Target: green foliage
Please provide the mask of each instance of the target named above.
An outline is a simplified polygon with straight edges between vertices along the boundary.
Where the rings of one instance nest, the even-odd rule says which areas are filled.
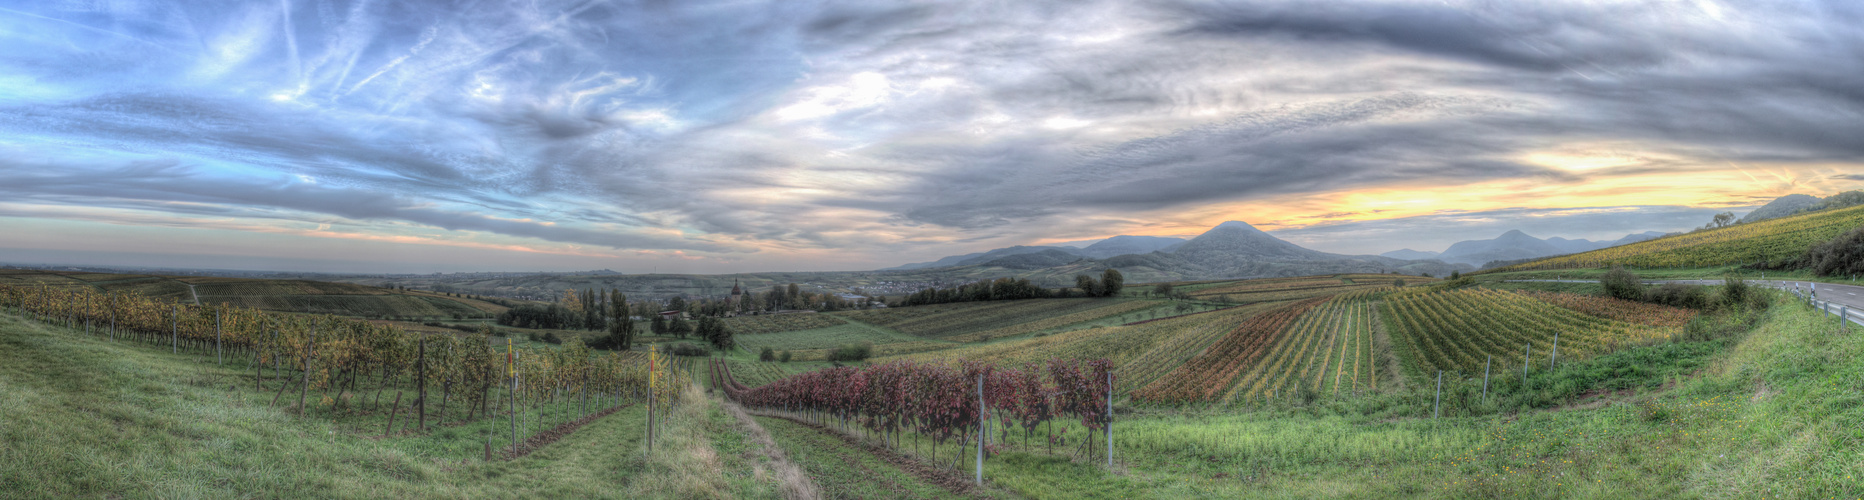
[[[777,356],[777,360],[780,362],[786,363],[790,362],[793,358],[793,353],[789,350],[782,350]]]
[[[1706,309],[1712,304],[1705,287],[1675,283],[1667,283],[1649,291],[1646,298],[1649,302],[1674,307],[1698,310]]]
[[[864,342],[860,343],[849,344],[836,349],[829,354],[828,359],[831,361],[847,361],[852,362],[865,360],[871,356],[873,351],[873,344]]]
[[[1103,272],[1101,282],[1101,296],[1118,296],[1122,291],[1124,284],[1124,277],[1117,269],[1109,268]]]
[[[759,353],[758,360],[764,362],[776,361],[776,354],[770,347],[762,347]]]
[[[1860,227],[1837,236],[1828,241],[1809,248],[1804,259],[1807,266],[1818,276],[1847,276],[1864,274],[1864,227]]]
[[[1091,276],[1083,274],[1076,276],[1076,287],[1080,289],[1083,295],[1091,297],[1096,297],[1101,295],[1104,289],[1102,283]]]
[[[1393,286],[1398,287],[1402,287],[1406,286],[1406,281],[1403,279],[1395,279],[1393,282]]]
[[[1615,266],[1612,270],[1604,275],[1600,281],[1608,296],[1625,300],[1640,301],[1645,300],[1645,291],[1640,279],[1636,274],[1626,270],[1621,266]]]

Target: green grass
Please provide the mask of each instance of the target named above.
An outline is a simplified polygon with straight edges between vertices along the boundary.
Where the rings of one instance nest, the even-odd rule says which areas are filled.
[[[790,457],[802,465],[826,498],[952,498],[957,496],[939,486],[925,481],[859,447],[849,444],[840,437],[786,419],[760,416],[754,418]]]
[[[755,465],[730,451],[738,431],[722,425],[703,398],[675,413],[665,431],[660,454],[647,458],[644,447],[645,411],[638,405],[601,419],[523,459],[487,463],[480,460],[486,430],[509,436],[508,422],[496,418],[459,426],[439,425],[430,410],[430,432],[379,439],[383,416],[335,414],[316,404],[305,418],[267,406],[274,392],[252,390],[250,373],[236,364],[221,369],[197,355],[170,355],[165,348],[105,340],[0,314],[0,497],[233,498],[255,496],[341,498],[426,497],[521,498],[774,498],[774,481],[754,479]]]

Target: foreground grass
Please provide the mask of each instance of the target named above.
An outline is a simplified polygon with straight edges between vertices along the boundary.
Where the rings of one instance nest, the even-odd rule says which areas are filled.
[[[1447,397],[1444,419],[1429,419],[1429,400],[1412,393],[1245,409],[1133,410],[1115,420],[1115,468],[1079,455],[1078,440],[1049,453],[1041,432],[1025,448],[1014,434],[1007,442],[1009,451],[986,460],[984,474],[991,487],[1012,495],[1035,498],[1854,498],[1864,494],[1864,433],[1856,429],[1864,410],[1864,335],[1837,336],[1835,322],[1789,300],[1780,300],[1767,310],[1741,312],[1708,325],[1734,329],[1710,337],[1644,346],[1532,373],[1526,385],[1514,378],[1497,381],[1488,404],[1476,393]],[[808,456],[805,467],[844,463],[843,457]],[[1057,423],[1072,439],[1083,437],[1078,424]],[[954,467],[946,451],[942,467]],[[969,457],[959,469],[969,474]]]
[[[150,498],[315,497],[321,498],[536,497],[615,498],[775,498],[774,480],[756,478],[756,461],[731,453],[737,431],[715,416],[716,408],[700,396],[674,413],[662,431],[663,440],[651,457],[645,452],[645,410],[638,404],[596,421],[529,456],[511,461],[482,462],[483,431],[503,427],[495,420],[446,427],[431,420],[429,433],[381,438],[358,433],[361,426],[380,432],[378,416],[367,424],[314,410],[303,419],[267,406],[273,393],[251,389],[250,372],[211,365],[210,358],[169,354],[166,349],[105,340],[0,314],[0,497],[39,498],[103,497]]]

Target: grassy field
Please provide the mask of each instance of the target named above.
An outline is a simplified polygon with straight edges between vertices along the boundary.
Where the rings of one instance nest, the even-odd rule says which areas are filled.
[[[1076,440],[1049,450],[1046,428],[1025,439],[1013,432],[985,464],[985,495],[1010,498],[1611,498],[1706,497],[1854,498],[1864,493],[1864,437],[1851,430],[1864,415],[1864,335],[1835,335],[1835,322],[1783,298],[1771,307],[1693,319],[1691,338],[1652,338],[1616,351],[1562,362],[1557,368],[1504,371],[1483,399],[1478,378],[1447,379],[1441,419],[1432,419],[1433,399],[1424,384],[1390,387],[1365,395],[1301,396],[1257,403],[1252,410],[1121,406],[1115,424],[1113,470],[1083,459]],[[382,413],[314,411],[303,418],[267,405],[274,391],[252,389],[250,373],[152,347],[113,342],[0,314],[0,490],[31,497],[238,497],[242,496],[397,497],[777,498],[790,486],[775,471],[783,464],[752,437],[765,430],[826,496],[948,497],[950,489],[926,478],[969,474],[945,450],[938,463],[909,451],[903,465],[826,430],[762,417],[755,432],[701,393],[674,415],[655,456],[646,454],[639,405],[608,415],[522,459],[480,461],[485,431],[504,431],[501,421],[483,421],[381,437]],[[1266,304],[1119,327],[1097,328],[959,348],[1011,363],[1052,354],[1120,357],[1121,377],[1184,363],[1178,356],[1203,350],[1243,321],[1279,306]],[[1318,335],[1356,313],[1355,300],[1341,300],[1294,321]],[[788,366],[733,362],[739,378],[780,376]],[[1061,421],[1055,435],[1080,436],[1079,422]]]

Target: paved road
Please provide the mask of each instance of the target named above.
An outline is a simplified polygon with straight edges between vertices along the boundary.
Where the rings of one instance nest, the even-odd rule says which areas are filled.
[[[1845,312],[1849,321],[1864,326],[1864,286],[1816,283],[1817,292],[1815,306],[1824,308],[1834,315]],[[1810,282],[1783,280],[1749,280],[1750,284],[1773,287],[1795,293],[1803,298],[1813,290],[1814,284]],[[1677,283],[1699,285],[1723,285],[1723,280],[1642,280],[1646,284]],[[1513,282],[1597,283],[1597,280],[1506,280]]]

